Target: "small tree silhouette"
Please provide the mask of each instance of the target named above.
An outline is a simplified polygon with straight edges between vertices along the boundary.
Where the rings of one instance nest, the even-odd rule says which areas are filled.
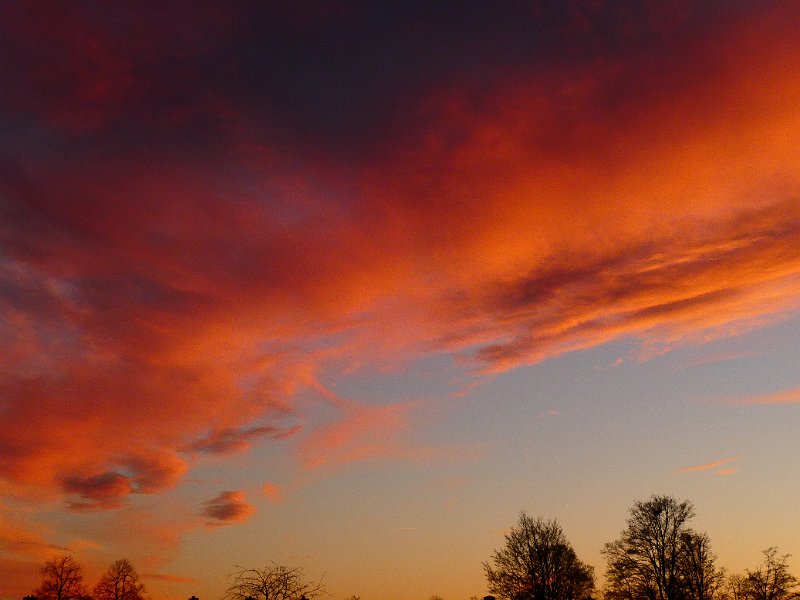
[[[231,582],[224,595],[222,600],[301,600],[301,598],[312,598],[324,592],[324,586],[322,581],[315,584],[306,582],[301,568],[292,568],[272,563],[260,569],[239,567],[229,575]]]

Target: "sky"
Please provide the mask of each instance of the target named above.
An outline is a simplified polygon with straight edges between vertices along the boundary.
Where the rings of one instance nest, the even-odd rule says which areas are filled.
[[[340,600],[356,593],[366,600],[463,599],[487,593],[482,567],[521,513],[557,519],[579,556],[603,576],[602,546],[619,535],[632,502],[665,493],[695,503],[694,528],[708,533],[719,563],[734,573],[757,566],[766,547],[794,554],[789,567],[800,575],[800,151],[800,2],[686,1],[316,2],[68,2],[27,0],[0,4],[0,599],[17,600],[37,587],[43,561],[68,552],[82,564],[89,587],[115,559],[130,559],[154,600],[219,599],[235,566],[296,565]]]

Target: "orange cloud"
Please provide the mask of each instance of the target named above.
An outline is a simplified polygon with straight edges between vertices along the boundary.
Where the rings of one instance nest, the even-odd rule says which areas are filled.
[[[798,308],[793,282],[800,278],[800,263],[792,257],[790,249],[800,242],[800,215],[794,203],[783,203],[758,212],[738,214],[735,223],[716,222],[718,240],[692,239],[692,232],[684,227],[684,241],[672,240],[670,250],[644,245],[620,250],[618,254],[589,258],[587,263],[566,263],[507,284],[480,301],[485,314],[494,318],[483,326],[497,329],[499,323],[511,340],[485,346],[477,355],[493,369],[502,369],[567,351],[583,348],[627,335],[641,338],[644,352],[663,351],[685,343],[695,344],[739,334],[785,317]],[[748,232],[741,226],[749,220]]]
[[[679,473],[688,473],[716,469],[724,465],[728,464],[737,460],[737,457],[729,457],[709,463],[681,468],[676,471]],[[716,471],[717,473],[724,474],[729,474],[736,471],[734,469],[730,468]]]

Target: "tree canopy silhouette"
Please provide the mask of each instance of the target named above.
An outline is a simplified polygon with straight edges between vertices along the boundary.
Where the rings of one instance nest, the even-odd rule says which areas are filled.
[[[251,598],[258,600],[298,600],[303,596],[311,598],[324,592],[324,586],[322,582],[310,583],[306,581],[301,568],[292,568],[272,563],[260,569],[239,567],[229,575],[231,582],[224,595],[222,600],[244,600]]]
[[[607,559],[605,598],[609,600],[711,600],[720,590],[724,581],[724,573],[715,566],[716,557],[711,553],[708,535],[694,532],[687,523],[695,515],[693,505],[687,500],[680,502],[672,497],[655,495],[646,501],[636,501],[631,508],[626,528],[618,539],[605,545],[603,552]]]
[[[92,595],[93,600],[146,600],[144,584],[139,581],[139,577],[135,569],[128,560],[122,559],[114,562],[94,587]]]
[[[583,600],[591,597],[594,586],[593,569],[579,560],[557,521],[545,521],[540,518],[533,519],[523,511],[516,526],[505,536],[506,546],[492,555],[492,564],[484,563],[489,590],[500,598],[508,600]]]
[[[746,576],[744,585],[745,595],[748,600],[787,600],[800,597],[800,591],[798,591],[798,579],[789,573],[787,560],[790,554],[779,556],[777,548],[771,547],[763,551],[764,562],[753,571],[748,570]]]
[[[62,555],[46,562],[40,570],[43,580],[40,586],[33,594],[41,600],[78,600],[86,597],[86,589],[83,583],[82,567],[69,555]]]

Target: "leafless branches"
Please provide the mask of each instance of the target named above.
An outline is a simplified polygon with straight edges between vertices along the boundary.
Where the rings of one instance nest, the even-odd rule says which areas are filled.
[[[324,585],[322,581],[315,583],[309,583],[305,579],[301,568],[292,568],[271,563],[260,569],[239,567],[230,575],[231,583],[223,596],[223,600],[246,600],[250,598],[257,600],[298,600],[304,596],[310,599],[324,593]]]

